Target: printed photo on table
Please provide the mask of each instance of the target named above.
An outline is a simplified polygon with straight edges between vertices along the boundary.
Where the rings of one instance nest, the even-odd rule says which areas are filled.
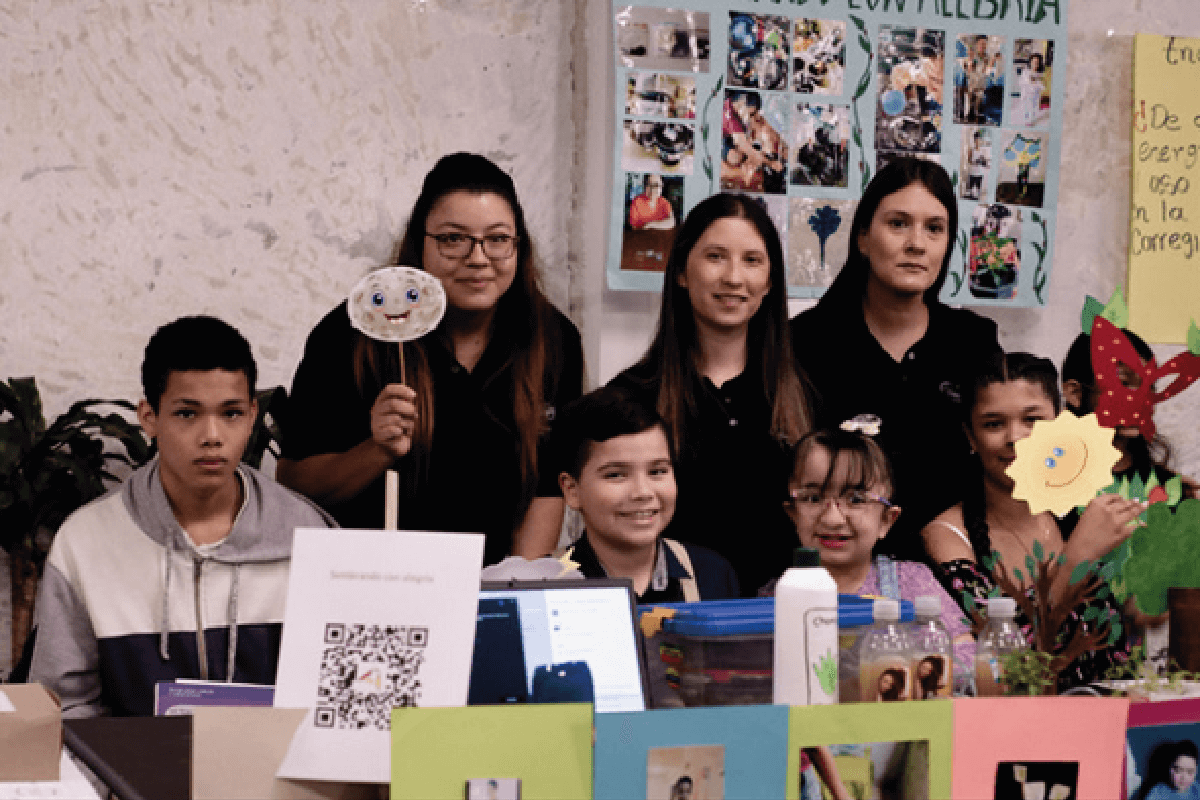
[[[1077,800],[1076,790],[1079,768],[1078,762],[1027,761],[1023,762],[1000,762],[997,766],[994,800]]]
[[[791,21],[785,17],[730,12],[728,37],[729,47],[729,57],[726,82],[728,86],[757,89],[776,90],[786,90],[788,83],[788,62]]]
[[[802,748],[800,762],[800,800],[853,797],[857,800],[926,800],[930,797],[929,784],[929,742],[924,740],[907,741],[882,741],[866,743],[823,745]]]
[[[990,173],[993,159],[992,151],[993,137],[993,130],[987,127],[965,126],[961,132],[961,147],[960,174],[966,177],[960,183],[960,195],[964,200],[985,201],[988,196],[987,178]]]
[[[853,201],[794,197],[789,199],[788,229],[786,238],[787,248],[788,284],[792,287],[828,287],[841,269],[847,258],[850,226],[855,206]]]
[[[617,47],[621,64],[628,69],[642,69],[705,72],[709,72],[709,13],[697,11],[626,6],[615,13]]]
[[[785,193],[788,159],[788,148],[783,134],[787,129],[787,95],[767,95],[765,105],[763,94],[755,91],[726,90],[722,118],[722,159],[720,173],[721,190],[772,193]]]
[[[800,186],[824,186],[847,187],[850,128],[850,107],[845,105],[821,105],[802,102],[795,105],[792,117],[791,148],[795,155],[790,178],[790,184]]]
[[[955,43],[954,93],[953,118],[955,123],[963,124],[1001,126],[1006,66],[1004,55],[1005,37],[978,34],[958,36]]]
[[[996,202],[1039,208],[1043,206],[1046,176],[1048,133],[1006,130],[999,133],[1001,149],[995,196]]]
[[[509,778],[491,778],[487,779],[471,779],[466,782],[465,800],[521,800],[521,780]]]
[[[629,172],[646,172],[657,171],[669,174],[692,175],[694,156],[694,127],[689,124],[674,122],[656,122],[649,120],[624,120],[624,139],[622,149],[622,167]]]
[[[825,95],[842,95],[844,82],[846,24],[845,20],[796,19],[793,37],[793,52],[792,89],[797,92]]]
[[[1199,758],[1197,744],[1200,740],[1200,722],[1130,727],[1127,733],[1127,754],[1126,784],[1128,800],[1174,800],[1178,798],[1194,798],[1200,796],[1200,784],[1196,783]]]
[[[667,176],[654,173],[626,173],[624,214],[625,220],[622,236],[621,269],[657,272],[663,271],[673,241],[676,228],[683,215],[684,178],[675,176]]]
[[[625,113],[631,116],[682,119],[694,119],[696,114],[696,98],[695,79],[691,77],[669,75],[661,73],[639,71],[628,74]]]
[[[693,746],[649,748],[647,756],[647,769],[646,800],[725,800],[725,747],[721,745],[697,745]]]
[[[1000,204],[977,206],[972,215],[968,272],[968,288],[974,298],[1011,300],[1017,292],[1020,267],[1020,231],[1022,219],[1020,209],[1012,209]]]
[[[941,151],[941,134],[943,109],[944,59],[944,31],[919,28],[881,26],[879,30],[878,95],[876,123],[876,149],[881,150],[894,150],[912,153],[937,153]]]
[[[1014,67],[1016,75],[1011,97],[1009,120],[1010,125],[1029,128],[1045,128],[1050,124],[1052,71],[1054,51],[1053,40],[1029,39],[1017,39],[1014,43]]]

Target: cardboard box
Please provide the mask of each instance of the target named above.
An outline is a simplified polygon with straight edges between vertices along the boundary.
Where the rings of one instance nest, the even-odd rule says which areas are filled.
[[[4,684],[0,689],[0,757],[0,781],[58,781],[61,754],[63,745],[61,708],[58,699],[40,684]]]

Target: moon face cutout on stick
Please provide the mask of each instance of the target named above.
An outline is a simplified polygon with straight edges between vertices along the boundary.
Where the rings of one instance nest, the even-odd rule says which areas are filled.
[[[1028,502],[1033,514],[1048,510],[1061,517],[1074,507],[1086,504],[1113,481],[1112,468],[1122,455],[1112,443],[1114,430],[1099,426],[1095,413],[1079,418],[1067,410],[1054,419],[1035,422],[1030,436],[1015,443],[1016,458],[1006,471],[1015,482],[1013,497]]]
[[[373,271],[359,281],[349,294],[348,311],[352,326],[370,338],[390,342],[402,342],[417,339],[435,329],[443,317],[446,307],[446,296],[440,281],[425,271],[405,266],[394,266]]]

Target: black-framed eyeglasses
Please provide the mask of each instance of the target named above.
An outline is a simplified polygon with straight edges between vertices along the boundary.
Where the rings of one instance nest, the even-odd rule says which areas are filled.
[[[446,258],[463,258],[469,256],[477,244],[481,246],[484,254],[487,258],[497,260],[508,258],[514,254],[516,243],[519,237],[503,233],[490,234],[480,237],[458,232],[434,234],[426,232],[426,236],[435,240],[440,254]]]
[[[882,505],[885,509],[894,507],[890,500],[872,492],[853,492],[838,496],[826,496],[817,491],[794,491],[789,493],[789,497],[784,504],[793,508],[800,514],[816,516],[824,512],[830,503],[835,504],[843,516],[862,514],[874,504]]]

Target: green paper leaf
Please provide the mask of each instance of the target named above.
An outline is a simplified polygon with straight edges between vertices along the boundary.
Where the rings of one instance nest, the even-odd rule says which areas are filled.
[[[1026,567],[1032,580],[1036,579],[1036,564],[1032,556],[1026,555],[1024,561]]]
[[[864,52],[870,52],[871,50],[870,44],[865,36],[859,35],[859,43]]]
[[[1045,552],[1041,542],[1036,539],[1033,543],[1033,556],[1038,562],[1042,562],[1046,560],[1045,556]]]
[[[1085,578],[1089,573],[1091,569],[1091,563],[1085,560],[1080,562],[1072,571],[1069,580],[1069,585],[1074,585]]]
[[[1145,500],[1147,496],[1147,489],[1141,477],[1135,474],[1129,484],[1129,497],[1126,499],[1134,499]]]
[[[1018,568],[1013,568],[1013,574],[1017,581],[1023,583],[1024,581],[1024,577],[1021,570]]]
[[[1094,323],[1095,317],[1101,314],[1104,309],[1104,304],[1098,299],[1088,295],[1085,300],[1085,302],[1081,316],[1081,328],[1084,333],[1090,334]]]
[[[1041,218],[1039,214],[1035,211],[1031,212],[1031,217],[1032,221],[1036,224],[1041,222]]]
[[[1100,315],[1112,323],[1119,328],[1127,328],[1129,319],[1129,311],[1122,293],[1120,287],[1116,287],[1112,295]]]
[[[1178,504],[1182,498],[1183,485],[1181,476],[1177,475],[1167,481],[1164,487],[1168,495],[1167,503],[1173,506]]]
[[[1111,627],[1107,643],[1111,646],[1116,644],[1122,634],[1123,628],[1122,624],[1118,621],[1114,621]]]
[[[1194,355],[1200,355],[1200,328],[1198,328],[1194,320],[1191,320],[1189,326],[1186,339],[1188,351]]]

